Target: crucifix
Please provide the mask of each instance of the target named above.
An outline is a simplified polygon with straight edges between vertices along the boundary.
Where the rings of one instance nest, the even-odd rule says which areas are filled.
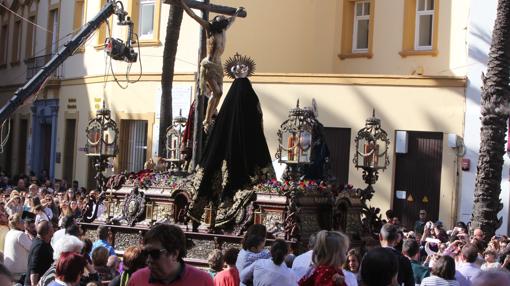
[[[201,2],[193,0],[165,0],[165,4],[180,5],[188,15],[201,25],[202,30],[199,51],[199,81],[195,94],[195,114],[194,123],[192,168],[194,168],[200,160],[202,149],[202,127],[207,131],[223,92],[223,69],[221,58],[225,47],[226,31],[232,24],[236,17],[246,17],[247,13],[242,7],[236,9],[231,7],[209,4],[209,0],[205,0]],[[204,120],[202,121],[203,116],[204,98],[202,95],[209,96],[209,101]],[[212,21],[208,21],[208,12],[223,14],[214,17]],[[203,17],[199,17],[190,8],[200,9],[203,13]],[[227,18],[224,15],[232,16]],[[206,40],[204,44],[204,37]]]

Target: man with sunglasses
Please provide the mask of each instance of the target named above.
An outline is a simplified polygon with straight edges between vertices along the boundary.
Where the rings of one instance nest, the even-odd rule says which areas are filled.
[[[186,239],[184,233],[178,226],[166,224],[158,224],[148,231],[144,237],[144,247],[143,251],[147,258],[147,263],[148,267],[143,268],[135,272],[129,280],[128,286],[158,286],[162,285],[183,286],[187,285],[200,286],[213,286],[213,280],[209,274],[185,263],[183,260],[186,254]]]

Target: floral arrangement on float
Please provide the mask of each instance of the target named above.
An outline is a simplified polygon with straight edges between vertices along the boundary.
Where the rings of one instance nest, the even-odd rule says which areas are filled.
[[[302,180],[289,180],[279,181],[275,179],[272,179],[260,184],[254,186],[254,190],[258,193],[265,193],[282,195],[286,195],[291,193],[309,195],[328,194],[332,193],[339,188],[331,183],[320,180],[310,180],[306,179]]]

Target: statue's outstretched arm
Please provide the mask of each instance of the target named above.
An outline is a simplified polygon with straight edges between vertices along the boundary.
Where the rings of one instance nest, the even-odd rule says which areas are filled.
[[[229,21],[228,26],[227,24],[227,29],[233,24],[235,20],[239,13],[245,10],[244,7],[239,7],[236,11],[234,15],[228,19]]]
[[[181,4],[183,8],[189,16],[199,23],[205,30],[208,30],[209,28],[209,23],[194,13],[185,2],[185,0],[180,0]]]

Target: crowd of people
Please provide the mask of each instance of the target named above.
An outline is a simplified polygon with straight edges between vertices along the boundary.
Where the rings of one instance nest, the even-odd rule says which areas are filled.
[[[461,286],[500,285],[510,285],[510,238],[496,236],[487,241],[481,229],[475,229],[473,235],[469,235],[467,226],[459,221],[452,230],[445,230],[441,221],[428,221],[426,211],[422,209],[412,231],[400,226],[400,220],[391,213],[387,213],[387,222],[381,227],[378,240],[366,240],[365,244],[352,247],[348,237],[343,232],[323,230],[308,237],[308,250],[298,255],[285,240],[275,239],[268,245],[268,234],[264,225],[256,224],[250,226],[244,235],[240,248],[213,249],[208,257],[209,269],[200,269],[184,262],[188,246],[184,232],[179,226],[168,224],[157,224],[145,233],[142,244],[127,247],[120,258],[112,243],[113,235],[108,225],[98,226],[97,237],[86,237],[76,219],[81,216],[81,209],[90,195],[75,182],[70,186],[61,181],[54,183],[33,177],[19,178],[13,187],[0,173],[0,189],[3,195],[0,199],[0,285],[83,286],[105,285],[120,286],[166,285],[229,286],[248,285],[353,286],[357,285],[374,286],[457,285]]]

